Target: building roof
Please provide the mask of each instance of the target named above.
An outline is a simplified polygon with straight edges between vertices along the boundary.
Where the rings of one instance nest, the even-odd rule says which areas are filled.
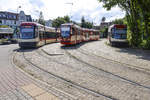
[[[19,20],[19,13],[15,13],[6,11],[0,11],[0,19],[14,20]],[[27,21],[32,21],[31,15],[26,15]]]

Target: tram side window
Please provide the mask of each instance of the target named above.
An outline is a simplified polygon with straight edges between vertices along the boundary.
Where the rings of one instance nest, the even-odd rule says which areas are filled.
[[[44,31],[39,31],[39,37],[42,38],[44,37],[43,34]]]
[[[80,29],[78,29],[78,35],[80,35]]]
[[[35,38],[38,37],[38,29],[39,28],[35,27]]]
[[[112,28],[111,30],[111,34],[110,32],[112,39],[114,36],[114,28]]]
[[[72,35],[76,34],[75,33],[75,29],[73,27],[72,29]]]
[[[0,20],[0,24],[2,24],[2,20]]]
[[[55,32],[46,32],[45,34],[46,38],[57,38],[57,33]]]
[[[89,38],[89,34],[90,33],[86,32],[86,38]]]

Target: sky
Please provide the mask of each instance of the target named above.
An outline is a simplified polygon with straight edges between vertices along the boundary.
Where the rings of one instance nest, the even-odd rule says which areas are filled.
[[[120,9],[119,7],[115,7],[109,11],[103,8],[103,4],[98,2],[98,0],[0,0],[0,11],[6,11],[15,12],[15,13],[20,11],[23,10],[27,15],[31,15],[33,19],[37,19],[39,16],[40,11],[42,11],[44,16],[44,18],[45,20],[52,19],[52,20],[58,17],[62,17],[66,15],[69,15],[73,21],[80,22],[82,16],[84,16],[86,20],[92,22],[97,25],[99,25],[101,21],[102,17],[106,17],[106,22],[111,21],[118,18],[122,18],[125,16],[125,12]],[[21,8],[18,7],[21,6]]]

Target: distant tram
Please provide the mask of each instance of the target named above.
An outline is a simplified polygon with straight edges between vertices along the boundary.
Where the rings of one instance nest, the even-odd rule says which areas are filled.
[[[21,22],[20,28],[20,32],[18,41],[19,45],[21,48],[36,47],[42,46],[49,43],[56,42],[58,37],[59,37],[59,35],[60,33],[55,30],[57,29],[50,27],[46,27],[40,24],[33,22],[23,22],[22,24]]]
[[[67,24],[62,24],[61,27],[61,44],[66,45],[70,45],[80,43],[86,41],[94,40],[98,40],[99,38],[100,33],[99,32],[98,30],[83,28],[82,28],[79,26],[72,23],[65,23]]]
[[[111,45],[114,45],[118,43],[120,44],[121,43],[127,43],[127,26],[125,25],[121,25],[115,24],[111,26],[110,26],[108,30],[108,39]]]

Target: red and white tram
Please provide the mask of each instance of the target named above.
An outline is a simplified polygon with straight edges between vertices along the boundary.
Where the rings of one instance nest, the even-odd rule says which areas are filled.
[[[49,43],[54,42],[56,42],[58,37],[59,37],[59,32],[56,32],[56,29],[52,27],[46,27],[40,24],[33,22],[23,22],[22,24],[21,22],[20,29],[20,33],[18,42],[20,47],[22,48],[27,47],[37,47],[42,46]]]
[[[61,44],[66,45],[70,45],[80,43],[86,41],[94,40],[98,40],[99,38],[100,33],[99,32],[98,30],[83,28],[82,28],[79,26],[72,23],[65,23],[67,24],[62,24],[61,27]]]

